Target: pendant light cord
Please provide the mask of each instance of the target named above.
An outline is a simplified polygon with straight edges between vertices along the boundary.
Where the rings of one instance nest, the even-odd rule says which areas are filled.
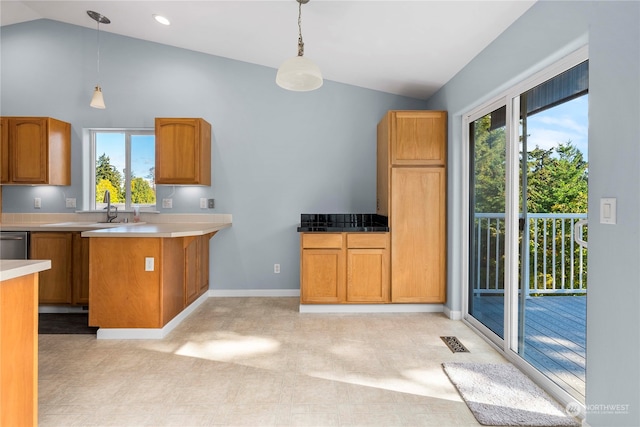
[[[100,23],[101,22],[97,21],[97,82],[99,83],[100,63],[100,31],[99,27]]]
[[[299,31],[298,48],[298,56],[303,56],[304,54],[304,45],[302,36],[301,23],[301,13],[302,1],[298,0],[299,5],[298,24]]]

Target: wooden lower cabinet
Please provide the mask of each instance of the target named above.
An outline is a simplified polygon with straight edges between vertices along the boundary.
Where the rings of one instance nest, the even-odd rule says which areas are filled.
[[[198,257],[200,241],[196,236],[184,238],[184,287],[185,291],[184,302],[185,306],[193,302],[199,296],[200,288],[199,280],[200,280],[198,268],[199,268]]]
[[[72,304],[77,305],[89,305],[89,239],[81,237],[81,233],[72,233]]]
[[[210,240],[213,235],[204,235],[199,237],[200,242],[198,254],[198,270],[200,278],[200,287],[199,294],[201,295],[209,289],[209,284],[210,258],[209,260],[210,252]]]
[[[319,249],[309,248],[302,250],[301,283],[301,301],[304,303],[340,303],[345,301],[345,258],[342,249]]]
[[[52,268],[41,273],[39,283],[39,304],[85,305],[89,304],[89,240],[82,238],[80,232],[32,232],[30,240],[30,259],[51,259]]]
[[[73,237],[71,232],[32,232],[30,239],[30,259],[47,259],[51,260],[52,269],[40,273],[39,288],[39,303],[44,304],[71,304],[72,300],[72,245]]]
[[[301,302],[306,304],[323,303],[337,304],[344,303],[384,303],[389,301],[389,272],[388,233],[301,233]]]
[[[162,328],[189,305],[208,290],[209,268],[209,240],[215,233],[205,235],[170,238],[160,238],[90,237],[90,264],[89,325],[106,328]],[[146,270],[146,258],[153,258],[153,270]]]

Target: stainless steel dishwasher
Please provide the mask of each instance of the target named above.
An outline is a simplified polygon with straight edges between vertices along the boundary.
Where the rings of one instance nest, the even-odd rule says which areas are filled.
[[[28,259],[28,250],[29,234],[28,232],[10,231],[2,231],[0,234],[0,259]]]

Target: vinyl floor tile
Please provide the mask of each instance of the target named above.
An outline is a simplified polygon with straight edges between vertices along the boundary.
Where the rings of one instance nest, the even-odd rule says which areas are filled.
[[[422,426],[472,426],[478,424],[442,370],[441,363],[448,361],[504,362],[503,358],[461,322],[452,321],[437,313],[393,314],[299,314],[297,298],[209,298],[163,340],[97,340],[92,335],[39,335],[39,426]],[[453,355],[440,339],[440,335],[457,335],[471,352]]]

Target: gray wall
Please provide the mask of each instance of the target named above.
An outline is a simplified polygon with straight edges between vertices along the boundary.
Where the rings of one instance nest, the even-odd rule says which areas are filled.
[[[301,213],[375,213],[376,185],[376,125],[387,109],[424,109],[423,101],[326,81],[321,89],[308,93],[287,92],[275,84],[275,69],[250,64],[101,32],[101,82],[107,109],[99,111],[88,106],[96,78],[96,30],[43,20],[1,27],[1,115],[51,116],[72,123],[72,185],[68,187],[3,187],[3,212],[73,212],[64,205],[64,197],[75,197],[79,207],[82,201],[81,140],[83,127],[153,127],[155,117],[202,117],[212,124],[212,187],[159,187],[158,200],[175,190],[172,213],[229,213],[233,215],[233,227],[220,232],[212,239],[211,276],[213,289],[299,289],[299,242],[296,228]],[[199,197],[216,198],[216,210],[199,210]],[[42,209],[33,209],[33,197],[42,198]],[[273,274],[273,263],[281,263],[281,274]]]
[[[461,171],[465,166],[461,160],[462,114],[483,101],[497,95],[500,91],[588,42],[590,66],[589,125],[589,258],[587,310],[587,422],[593,426],[640,426],[640,119],[640,2],[575,2],[540,1],[478,56],[428,102],[428,108],[449,110],[449,186],[449,296],[448,305],[451,310],[461,310],[460,273],[460,260],[466,256],[460,249],[460,225],[462,193]],[[599,200],[604,197],[616,197],[618,202],[617,225],[599,225]],[[601,405],[628,405],[628,412],[615,415]]]

